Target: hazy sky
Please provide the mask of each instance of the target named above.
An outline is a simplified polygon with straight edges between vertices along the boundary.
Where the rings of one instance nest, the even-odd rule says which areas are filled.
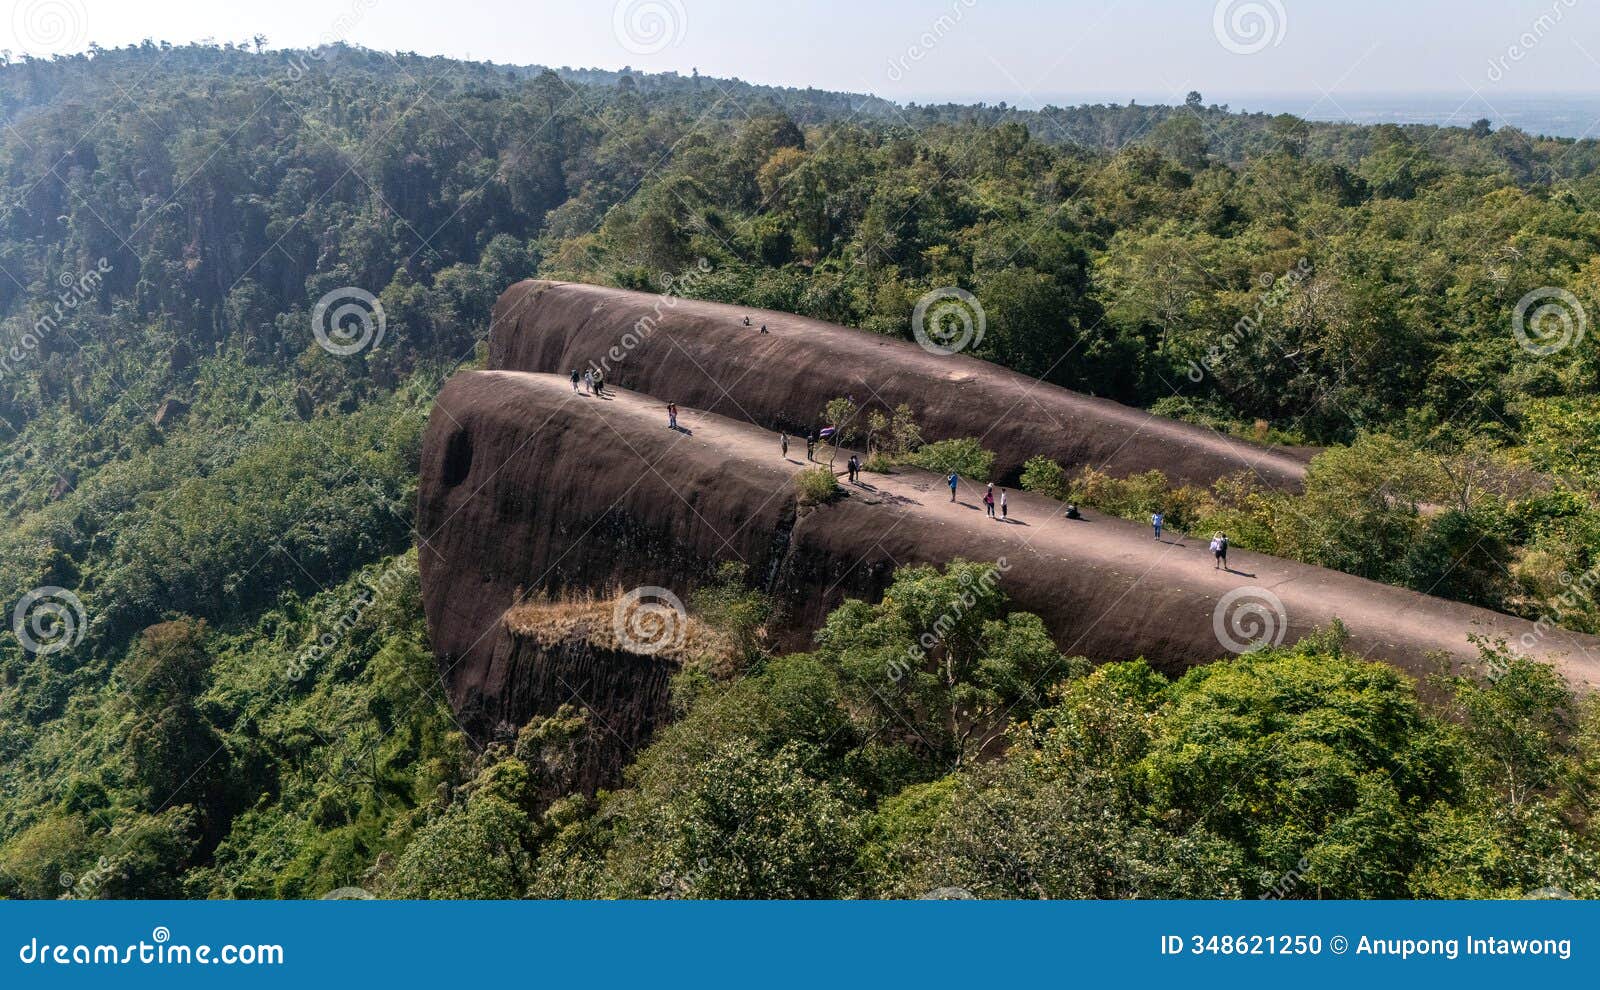
[[[1600,91],[1600,0],[1038,0],[824,0],[783,3],[748,0],[17,0],[4,0],[11,13],[0,25],[0,47],[37,54],[125,44],[148,37],[178,42],[210,38],[239,41],[264,33],[270,47],[299,47],[337,39],[374,48],[519,63],[701,72],[755,82],[871,92],[894,99],[1004,100],[1023,106],[1091,97],[1175,100],[1191,88],[1219,101],[1247,94],[1417,92],[1502,94]]]

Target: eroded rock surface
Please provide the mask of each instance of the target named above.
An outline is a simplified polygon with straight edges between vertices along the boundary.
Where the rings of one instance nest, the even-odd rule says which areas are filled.
[[[615,724],[658,720],[665,676],[608,656],[543,656],[516,642],[501,619],[508,608],[532,592],[556,595],[657,585],[686,600],[725,561],[738,560],[787,610],[773,631],[779,648],[804,648],[820,620],[847,596],[876,599],[898,566],[953,560],[1005,561],[1000,586],[1018,608],[1040,614],[1063,651],[1102,661],[1145,657],[1166,672],[1212,660],[1259,637],[1291,642],[1338,617],[1350,629],[1352,649],[1421,674],[1432,670],[1435,651],[1459,662],[1476,657],[1469,635],[1504,636],[1529,655],[1554,662],[1578,685],[1600,682],[1600,640],[1311,566],[1235,550],[1228,571],[1216,570],[1203,540],[1153,540],[1148,528],[1086,511],[1083,521],[1067,521],[1057,501],[1012,492],[1008,523],[986,519],[975,487],[952,503],[940,479],[914,469],[891,475],[870,474],[830,504],[798,508],[793,476],[805,467],[803,445],[782,458],[773,434],[739,421],[681,407],[679,431],[668,430],[661,400],[620,390],[608,399],[577,396],[564,377],[492,370],[456,375],[442,391],[428,427],[422,461],[418,517],[422,587],[431,635],[452,703],[475,734],[571,703],[588,706]]]
[[[998,478],[1014,481],[1028,457],[1046,454],[1072,469],[1089,466],[1120,476],[1160,468],[1173,482],[1203,484],[1246,470],[1267,487],[1296,491],[1302,486],[1309,450],[1263,447],[1112,402],[1063,389],[963,355],[937,355],[911,343],[795,315],[575,283],[527,280],[507,289],[495,306],[488,364],[495,369],[564,374],[593,365],[602,368],[608,383],[766,427],[802,433],[814,427],[827,401],[844,395],[882,411],[907,402],[929,440],[977,436],[995,453]]]

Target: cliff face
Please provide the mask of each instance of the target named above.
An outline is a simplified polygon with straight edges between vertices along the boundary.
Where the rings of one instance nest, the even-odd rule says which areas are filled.
[[[1121,476],[1157,468],[1178,483],[1206,484],[1239,471],[1250,471],[1267,487],[1297,491],[1302,486],[1308,451],[1261,447],[1105,400],[1065,390],[966,356],[932,354],[916,344],[792,315],[581,284],[528,280],[509,288],[496,304],[490,341],[490,368],[564,374],[575,368],[602,367],[608,383],[777,430],[801,433],[816,427],[827,400],[847,395],[866,406],[887,410],[907,402],[930,440],[975,436],[997,454],[997,477],[1013,482],[1027,458],[1045,454],[1073,469],[1087,465]]]
[[[613,786],[639,749],[646,745],[668,713],[669,683],[678,666],[670,661],[603,646],[581,636],[552,642],[499,630],[491,638],[484,676],[458,695],[452,691],[452,701],[461,724],[481,738],[491,735],[505,737],[534,717],[553,715],[565,703],[588,719],[587,730],[578,747],[574,781],[579,789],[591,794],[600,787]]]
[[[1084,521],[1065,520],[1058,502],[1012,493],[1008,522],[986,519],[976,490],[962,490],[954,503],[939,479],[918,471],[870,476],[829,504],[797,509],[794,487],[804,448],[783,459],[772,434],[741,422],[682,407],[679,432],[668,430],[660,400],[621,391],[609,399],[581,397],[559,376],[496,371],[457,374],[440,394],[425,440],[418,507],[422,588],[433,643],[452,702],[475,734],[570,701],[583,704],[612,726],[659,721],[668,671],[638,667],[632,658],[530,651],[509,633],[501,617],[524,591],[566,592],[659,585],[684,599],[711,577],[720,561],[736,560],[787,609],[774,631],[779,648],[803,648],[819,621],[847,596],[876,599],[898,566],[964,559],[1004,562],[1000,586],[1018,608],[1040,614],[1064,652],[1105,660],[1145,658],[1168,672],[1214,659],[1259,637],[1288,643],[1338,617],[1349,627],[1353,650],[1423,673],[1435,651],[1459,661],[1475,656],[1469,634],[1504,635],[1526,653],[1557,663],[1577,683],[1600,681],[1600,640],[1296,563],[1235,550],[1228,570],[1216,569],[1202,541],[1153,540],[1147,528],[1086,512]]]

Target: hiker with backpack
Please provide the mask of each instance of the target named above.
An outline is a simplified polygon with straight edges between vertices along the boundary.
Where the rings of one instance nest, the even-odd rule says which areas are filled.
[[[1227,560],[1228,540],[1225,533],[1218,532],[1210,544],[1215,560],[1215,569],[1228,569]]]

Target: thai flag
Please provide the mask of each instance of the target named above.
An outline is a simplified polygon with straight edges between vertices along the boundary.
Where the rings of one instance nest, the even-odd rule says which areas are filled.
[[[819,433],[819,438],[824,440],[831,438],[835,434],[836,430],[834,427],[825,427]]]

